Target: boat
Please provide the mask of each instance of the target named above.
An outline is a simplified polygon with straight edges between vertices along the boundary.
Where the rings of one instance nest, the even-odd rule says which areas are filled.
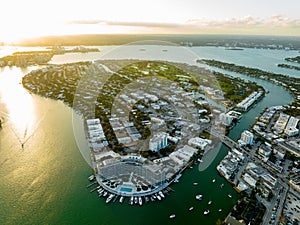
[[[189,208],[189,211],[191,211],[195,208],[193,206]]]
[[[200,163],[204,161],[200,159],[199,159],[196,160]]]
[[[92,175],[88,177],[89,182],[90,181],[94,180],[95,176],[93,175]]]
[[[224,186],[223,182],[220,186],[222,189]]]
[[[205,210],[203,214],[206,215],[210,213],[210,211],[209,210]]]
[[[147,196],[145,196],[145,202],[149,202],[149,197]]]
[[[221,209],[217,210],[220,212],[223,210]]]
[[[133,205],[134,201],[134,197],[132,196],[131,195],[130,201],[130,205]]]
[[[214,183],[217,181],[214,179],[211,181]]]
[[[161,197],[160,196],[156,194],[156,198],[159,200],[161,200]]]
[[[174,178],[174,182],[177,182],[175,183],[179,182],[179,178],[183,175],[179,173],[180,174],[176,174],[178,175]]]
[[[134,203],[137,204],[138,202],[138,197],[134,197]]]
[[[119,200],[120,203],[123,203],[124,197],[125,196],[121,196]]]
[[[107,196],[108,192],[105,191],[103,194],[104,197]]]
[[[199,184],[196,182],[194,182],[193,185],[196,186]]]
[[[196,200],[202,200],[202,195],[200,194],[198,195],[196,195]]]
[[[209,200],[208,205],[211,205],[212,203],[212,201],[210,201]]]
[[[232,198],[232,195],[230,194],[227,195],[229,196],[227,197]]]
[[[141,207],[143,203],[142,202],[142,197],[139,196],[138,201],[139,199],[139,204]]]
[[[106,200],[106,203],[108,203],[116,196],[114,194],[110,194]]]
[[[163,199],[165,197],[163,193],[161,192],[163,191],[159,191],[158,193]]]
[[[175,218],[177,216],[174,214],[172,214],[168,217],[171,219]]]

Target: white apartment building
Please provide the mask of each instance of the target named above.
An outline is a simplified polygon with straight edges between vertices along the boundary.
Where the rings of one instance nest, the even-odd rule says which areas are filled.
[[[249,145],[247,144],[252,145],[253,143],[254,135],[250,131],[246,130],[242,132],[240,140],[238,142],[242,145]]]
[[[156,134],[150,139],[149,144],[149,149],[154,152],[158,152],[159,150],[164,148],[167,147],[168,143],[168,134],[164,132],[160,132]]]

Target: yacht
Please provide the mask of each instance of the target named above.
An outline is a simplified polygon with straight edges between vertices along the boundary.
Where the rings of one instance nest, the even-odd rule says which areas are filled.
[[[106,203],[108,203],[116,196],[114,194],[110,194],[106,200]]]
[[[210,213],[210,211],[209,210],[205,210],[204,213],[204,215],[206,215]]]
[[[211,205],[212,203],[212,201],[210,201],[209,200],[208,205]]]
[[[125,196],[121,196],[119,200],[120,203],[123,203],[124,197]]]
[[[196,182],[194,182],[193,185],[196,186],[199,184]]]
[[[92,175],[88,177],[88,180],[91,181],[96,177],[93,175]]]
[[[227,197],[232,198],[232,195],[230,194],[227,195],[229,196]]]
[[[168,217],[171,219],[175,218],[176,215],[174,214],[172,214]]]
[[[159,200],[161,200],[161,199],[160,195],[156,194],[156,198]]]
[[[130,201],[130,205],[133,205],[134,201],[134,197],[132,196],[131,195]]]
[[[139,205],[142,206],[142,197],[139,197],[138,199],[139,201]]]
[[[193,206],[189,208],[189,211],[191,211],[195,208]]]
[[[105,191],[103,194],[104,197],[107,196],[108,192]]]
[[[138,197],[134,197],[134,203],[137,204],[138,202]]]
[[[214,183],[217,181],[214,179],[211,181]]]
[[[223,182],[220,186],[222,189],[224,186]]]
[[[221,209],[217,210],[220,212],[223,210]]]
[[[196,200],[202,200],[202,195],[200,194],[198,195],[196,195]]]
[[[163,193],[161,192],[163,191],[159,191],[158,193],[163,199],[165,197]]]

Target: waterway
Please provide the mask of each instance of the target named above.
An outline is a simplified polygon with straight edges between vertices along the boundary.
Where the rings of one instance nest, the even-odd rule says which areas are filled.
[[[29,71],[36,68],[19,69],[6,67],[0,70],[0,118],[4,120],[3,127],[0,131],[0,224],[92,224],[111,225],[190,224],[214,224],[218,218],[223,219],[233,206],[237,196],[232,187],[223,178],[219,176],[215,168],[219,161],[225,156],[228,149],[223,145],[214,161],[205,171],[199,172],[197,164],[185,171],[179,182],[171,186],[174,191],[165,199],[161,202],[156,202],[134,207],[128,205],[128,198],[122,205],[117,202],[106,205],[103,198],[99,199],[95,193],[90,193],[86,187],[89,183],[86,178],[93,172],[82,157],[78,149],[73,132],[72,115],[72,110],[61,102],[48,99],[28,93],[20,83],[21,78]],[[187,55],[174,54],[175,46],[162,47],[167,50],[169,60],[188,62],[194,64],[197,57],[209,58],[251,66],[256,62],[258,69],[262,66],[255,57],[262,57],[261,50],[251,50],[251,54],[246,57],[235,57],[238,52],[243,55],[246,51],[230,51],[219,48],[204,48],[193,54],[187,53]],[[251,110],[244,114],[243,120],[229,133],[232,138],[237,139],[242,131],[249,128],[262,109],[274,105],[286,104],[292,101],[292,97],[282,88],[270,83],[254,78],[250,78],[271,92]],[[99,55],[79,54],[72,54],[54,57],[52,63],[72,62],[83,58],[87,60],[97,59]],[[272,52],[270,59],[273,65],[285,55],[292,56],[281,50],[281,55]],[[141,56],[141,58],[161,59],[161,55],[155,55],[153,50],[152,55]],[[203,194],[203,200],[199,202],[195,200],[195,194]],[[202,215],[205,209],[210,209],[211,213],[207,216]],[[172,220],[168,218],[171,213],[176,213],[176,218]],[[103,54],[113,47],[103,48]],[[139,55],[145,54],[145,52],[136,50]],[[195,206],[193,212],[188,210],[191,206]],[[248,78],[238,74],[230,73],[232,75]],[[230,199],[226,196],[230,193],[234,196]],[[207,202],[211,200],[213,204],[208,207]],[[194,182],[198,182],[199,186],[193,186]],[[222,183],[226,184],[221,190],[220,186]],[[161,46],[153,46],[150,48],[161,48]],[[265,53],[265,57],[269,58],[269,54]],[[212,183],[212,179],[216,179],[216,183]],[[218,213],[219,208],[224,210]],[[271,60],[275,54],[275,60]],[[74,120],[80,121],[79,117]]]

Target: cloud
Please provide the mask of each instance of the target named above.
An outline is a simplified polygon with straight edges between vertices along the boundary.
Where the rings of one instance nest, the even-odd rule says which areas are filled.
[[[166,23],[148,22],[140,22],[122,21],[118,21],[100,20],[74,20],[76,21],[71,21],[67,23],[70,24],[86,25],[91,24],[102,24],[114,26],[121,26],[140,27],[162,27],[160,28],[167,27],[177,27],[182,25],[183,24],[173,23]]]
[[[201,20],[197,19],[189,20],[185,22],[181,23],[169,23],[147,22],[123,21],[97,20],[86,20],[70,21],[69,24],[86,25],[96,25],[119,26],[134,28],[140,29],[141,28],[150,32],[154,30],[157,32],[189,33],[206,32],[213,32],[217,33],[219,32],[223,33],[227,31],[230,33],[238,33],[242,31],[247,33],[254,33],[259,30],[260,34],[265,32],[272,33],[274,30],[274,33],[282,32],[284,35],[284,30],[288,29],[294,35],[300,35],[300,19],[292,19],[282,15],[275,15],[268,17],[264,18],[248,16],[240,18],[231,18],[223,20]]]

